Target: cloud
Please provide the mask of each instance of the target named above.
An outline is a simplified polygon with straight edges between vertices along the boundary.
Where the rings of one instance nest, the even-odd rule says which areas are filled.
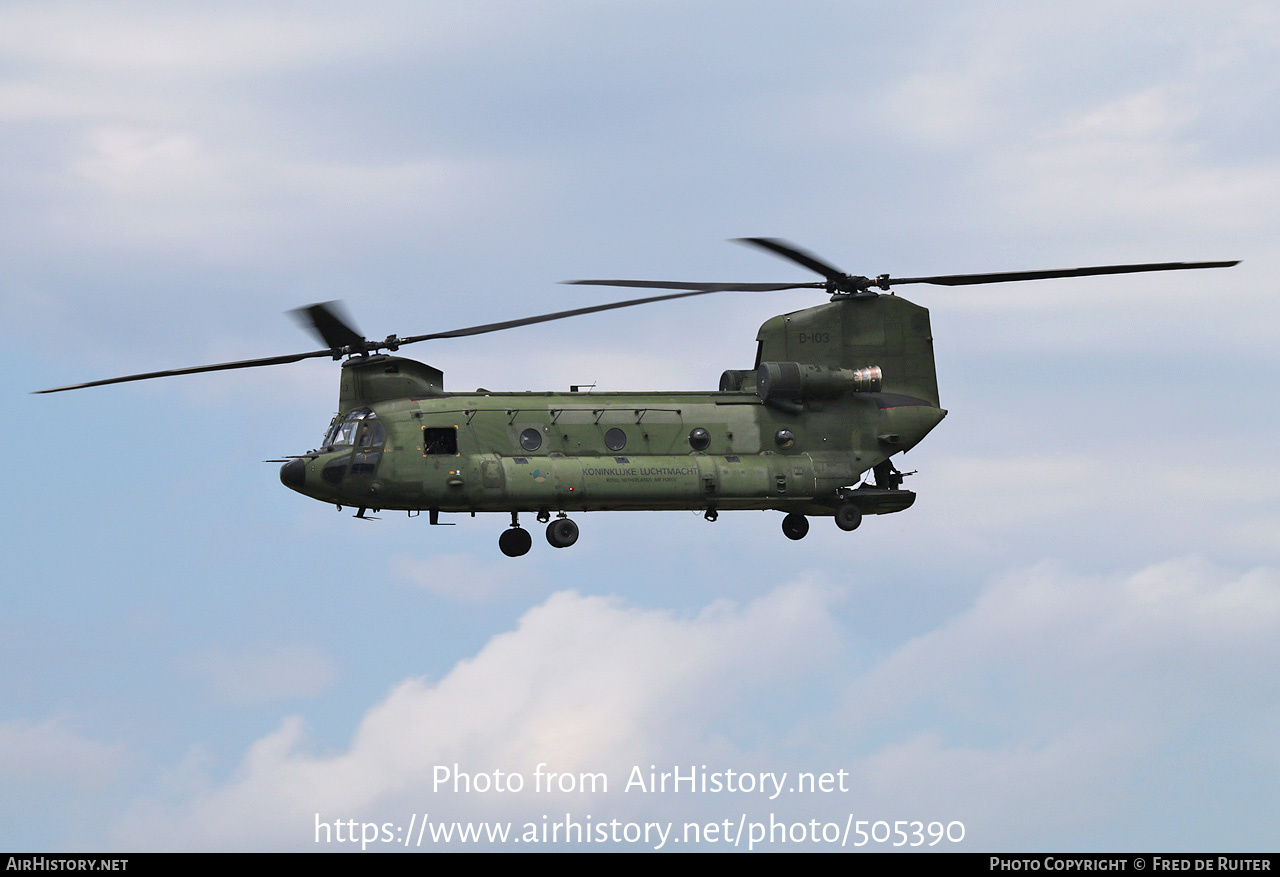
[[[22,718],[0,722],[0,843],[9,848],[69,849],[86,836],[101,836],[100,826],[84,825],[85,815],[104,800],[115,799],[139,759],[125,745],[100,742],[79,730],[83,718],[63,715],[37,720]]]
[[[509,176],[512,170],[489,163],[429,157],[379,163],[326,162],[295,153],[275,154],[267,147],[252,149],[180,128],[115,125],[88,129],[63,178],[77,197],[59,223],[76,222],[91,239],[130,246],[163,244],[207,249],[225,259],[231,254],[273,252],[276,247],[317,235],[358,234],[365,223],[392,225],[412,217],[418,222],[450,214]]]
[[[1009,183],[1003,206],[1014,213],[1027,210],[1078,219],[1103,217],[1113,222],[1145,221],[1185,228],[1190,225],[1210,230],[1242,232],[1274,219],[1276,198],[1280,191],[1280,170],[1271,159],[1226,163],[1207,153],[1193,133],[1193,125],[1206,117],[1205,106],[1194,90],[1165,86],[1126,94],[1044,127],[1019,153],[1002,155]]]
[[[997,60],[998,55],[981,53],[968,60],[966,69],[913,74],[892,86],[879,108],[909,134],[912,144],[926,144],[938,148],[960,147],[988,131],[998,116],[997,88],[1000,84],[1018,76],[1020,71]]]
[[[53,64],[66,69],[143,73],[152,78],[158,75],[229,74],[287,68],[361,54],[386,41],[378,34],[388,31],[366,17],[330,14],[321,8],[306,16],[279,14],[259,9],[196,9],[192,7],[143,7],[136,4],[112,10],[94,3],[15,4],[0,15],[0,47],[9,57],[31,62]]]
[[[1234,573],[1195,559],[1179,558],[1126,574],[1083,576],[1046,563],[992,581],[966,610],[872,661],[846,650],[845,639],[857,626],[837,624],[831,590],[809,583],[785,585],[746,606],[717,602],[689,619],[568,592],[557,593],[440,680],[408,679],[366,713],[346,750],[332,754],[310,753],[302,718],[292,717],[250,747],[234,777],[168,808],[139,804],[119,826],[116,843],[132,848],[310,848],[317,818],[399,822],[424,811],[446,819],[535,820],[548,811],[682,821],[723,819],[727,808],[793,820],[836,819],[851,808],[872,816],[963,822],[970,843],[992,849],[1078,836],[1110,838],[1103,844],[1158,842],[1164,825],[1140,826],[1149,836],[1106,835],[1121,813],[1159,810],[1143,778],[1162,769],[1170,745],[1187,757],[1275,772],[1274,753],[1260,744],[1275,723],[1276,681],[1256,670],[1280,660],[1280,575],[1270,568]],[[842,795],[745,800],[683,794],[643,797],[621,792],[631,769],[698,763],[783,772],[845,770],[849,787]],[[545,772],[604,773],[610,792],[559,796],[455,794],[432,787],[437,765],[475,775],[518,772],[531,783],[539,763]],[[797,712],[785,707],[789,695],[832,677],[850,679],[832,711],[830,698],[805,696]],[[1223,780],[1208,770],[1179,780],[1173,794],[1213,801]],[[1196,749],[1204,721],[1230,713],[1234,733],[1215,735],[1211,750]],[[1195,832],[1179,836],[1191,849],[1215,844]],[[765,732],[773,704],[778,722]]]
[[[374,121],[334,118],[335,78],[345,84],[366,82],[361,58],[377,67],[401,65],[396,81],[416,82],[416,65],[432,63],[493,32],[470,7],[423,9],[409,3],[379,17],[321,4],[304,16],[232,6],[211,10],[133,4],[115,11],[84,3],[22,4],[0,11],[0,50],[16,62],[0,79],[0,118],[12,123],[0,183],[23,208],[9,231],[58,252],[127,249],[194,251],[220,263],[277,259],[300,250],[303,264],[349,249],[409,247],[440,222],[482,218],[489,228],[493,211],[521,194],[533,174],[528,166],[479,158],[476,151],[447,146],[436,137],[408,146],[393,133],[372,134],[353,158],[352,129]],[[283,107],[267,81],[274,76],[315,86],[323,96]],[[396,114],[386,125],[440,124],[420,97],[412,114]],[[393,94],[421,92],[412,84],[385,90]]]
[[[1236,698],[1232,688],[1280,692],[1276,682],[1242,673],[1255,661],[1280,657],[1275,635],[1280,629],[1280,575],[1267,568],[1234,575],[1192,558],[1153,565],[1131,574],[1090,577],[1071,574],[1049,563],[1003,577],[990,585],[972,607],[943,626],[908,643],[855,684],[851,696],[859,724],[900,713],[919,701],[956,702],[970,715],[1003,713],[1010,702],[1036,701],[1037,710],[1019,710],[1036,725],[1080,720],[1082,703],[1092,712],[1152,718],[1197,712],[1219,700]]]
[[[1253,737],[1269,733],[1280,686],[1265,669],[1280,659],[1280,574],[1268,568],[1234,573],[1193,558],[1160,563],[1128,574],[1081,576],[1047,564],[1010,574],[990,584],[970,608],[934,630],[909,641],[850,685],[841,724],[861,751],[854,774],[867,798],[888,812],[915,807],[966,821],[974,840],[990,848],[1045,846],[1084,831],[1102,837],[1110,825],[1126,826],[1130,833],[1109,835],[1108,848],[1176,841],[1191,849],[1219,846],[1203,832],[1172,835],[1160,824],[1139,827],[1150,834],[1138,837],[1125,814],[1158,812],[1160,796],[1174,794],[1192,801],[1216,801],[1229,781],[1212,769],[1180,773],[1170,788],[1144,788],[1142,778],[1168,770],[1168,746],[1182,768],[1195,764],[1245,764],[1273,775],[1276,767],[1259,760]],[[1200,729],[1229,714],[1232,732],[1214,732],[1207,748]],[[1250,800],[1236,808],[1243,817],[1260,802]]]
[[[434,766],[460,764],[472,771],[519,771],[531,777],[539,762],[557,771],[606,771],[621,779],[628,764],[679,757],[715,736],[740,698],[803,672],[835,649],[839,636],[828,610],[834,593],[813,583],[788,584],[743,607],[719,601],[691,618],[627,607],[618,600],[561,592],[524,615],[515,630],[494,637],[473,659],[462,661],[439,682],[418,678],[405,680],[364,716],[347,750],[330,756],[307,753],[303,721],[295,716],[250,747],[234,779],[174,808],[142,804],[120,825],[117,842],[126,848],[310,848],[316,812],[328,818],[404,818],[412,809],[386,810],[394,804],[419,808],[430,801]]]

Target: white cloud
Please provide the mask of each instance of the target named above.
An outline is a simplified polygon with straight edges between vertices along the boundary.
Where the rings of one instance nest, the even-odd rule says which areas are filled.
[[[184,133],[156,133],[121,127],[96,129],[89,132],[86,154],[72,168],[76,174],[106,194],[145,197],[168,195],[180,201],[198,196],[208,197],[223,191],[230,182],[225,172],[215,167],[216,159],[205,151],[192,135]]]
[[[1280,575],[1267,568],[1235,574],[1196,560],[1174,560],[1124,575],[1079,576],[1048,564],[1011,574],[989,586],[968,611],[902,646],[850,686],[842,725],[869,750],[857,765],[865,795],[889,812],[914,805],[963,819],[983,848],[1042,847],[1085,830],[1104,837],[1109,824],[1128,825],[1127,813],[1149,813],[1163,790],[1142,788],[1136,777],[1220,760],[1274,773],[1275,767],[1252,751],[1253,737],[1270,732],[1279,685],[1265,669],[1280,659]],[[1188,800],[1216,801],[1227,778],[1191,771],[1171,783]],[[1160,835],[1169,829],[1155,825],[1144,828],[1190,849],[1215,847],[1211,830]],[[1197,740],[1199,725],[1229,715],[1232,733]],[[1116,848],[1145,844],[1147,838],[1110,834]],[[1173,741],[1178,764],[1167,764],[1162,748]],[[1259,802],[1244,802],[1238,816]]]
[[[1266,552],[1270,555],[1280,551],[1280,515],[1269,513],[1261,515],[1253,515],[1242,521],[1230,523],[1224,530],[1224,540],[1229,547],[1251,556],[1261,551]]]
[[[303,16],[276,13],[268,10],[182,6],[148,6],[131,3],[109,8],[100,4],[63,2],[48,4],[11,4],[0,17],[0,49],[9,57],[83,70],[143,72],[149,76],[206,73],[226,74],[284,68],[362,54],[386,40],[378,35],[391,29],[379,28],[371,18],[346,14],[335,15],[320,7]]]
[[[1271,160],[1226,164],[1204,151],[1187,129],[1204,115],[1200,99],[1193,90],[1162,87],[1124,95],[1045,128],[1017,154],[1007,153],[1000,158],[1009,186],[1002,203],[1012,212],[1032,211],[1054,215],[1059,221],[1065,217],[1104,219],[1109,222],[1144,221],[1226,231],[1249,230],[1275,218],[1275,204],[1280,191],[1280,168]]]
[[[986,527],[1052,514],[1056,516],[1098,502],[1098,488],[1091,478],[1101,461],[1073,453],[1057,454],[1046,453],[1033,456],[1004,455],[993,457],[944,457],[931,473],[932,490],[969,497],[969,506]],[[1016,491],[992,490],[998,479],[1000,483],[1025,487]]]
[[[1020,75],[1021,71],[1001,60],[998,54],[979,53],[969,60],[965,69],[913,74],[894,86],[884,98],[880,110],[894,119],[902,132],[909,132],[911,142],[943,147],[958,147],[989,131],[999,112],[996,90],[1000,84]]]
[[[430,807],[434,765],[458,763],[473,771],[517,770],[531,777],[539,762],[559,771],[605,771],[621,782],[627,763],[685,757],[691,747],[703,748],[735,700],[801,673],[832,652],[838,636],[828,610],[832,592],[815,584],[792,584],[742,607],[721,601],[691,618],[625,607],[619,601],[562,591],[525,615],[515,630],[494,637],[473,659],[462,661],[439,683],[417,678],[402,683],[364,716],[347,751],[329,756],[306,753],[302,720],[293,717],[251,747],[234,779],[177,809],[148,805],[137,808],[121,826],[117,842],[131,848],[254,848],[310,847],[316,812],[343,819],[384,813],[389,801]],[[410,810],[396,811],[389,818],[404,818]]]
[[[283,154],[221,144],[188,130],[115,125],[90,129],[65,173],[68,191],[74,193],[72,204],[61,207],[56,220],[59,227],[73,226],[92,240],[135,246],[182,246],[203,249],[223,260],[246,253],[270,253],[281,245],[344,231],[352,235],[368,235],[369,226],[389,227],[412,217],[417,224],[447,214],[456,218],[458,209],[498,187],[513,171],[491,164],[426,157],[393,163],[369,164],[322,162],[295,153]]]
[[[1274,680],[1238,675],[1254,661],[1264,662],[1280,650],[1275,635],[1280,629],[1280,575],[1265,569],[1235,575],[1196,560],[1173,560],[1126,575],[1081,577],[1047,564],[1007,576],[991,585],[971,608],[940,628],[908,643],[854,685],[851,697],[860,724],[898,713],[921,700],[954,700],[972,713],[1005,714],[1010,696],[1024,708],[1018,711],[1041,733],[1059,722],[1080,720],[1083,712],[1138,717],[1156,726],[1159,716],[1173,718],[1202,710],[1245,689],[1276,693]],[[1036,703],[1036,710],[1026,710],[1028,699]]]
[[[970,844],[991,848],[1105,834],[1119,813],[1150,812],[1153,803],[1138,778],[1161,768],[1162,746],[1192,745],[1200,722],[1230,712],[1236,736],[1215,740],[1212,752],[1186,751],[1182,757],[1237,760],[1274,772],[1272,752],[1258,745],[1272,727],[1279,686],[1260,669],[1280,658],[1280,575],[1268,568],[1236,574],[1195,560],[1174,560],[1127,574],[1079,576],[1045,564],[991,582],[968,609],[869,664],[844,656],[827,589],[808,584],[787,585],[744,607],[719,602],[692,618],[625,607],[613,600],[559,592],[440,680],[408,679],[365,715],[346,750],[329,756],[309,753],[301,718],[291,718],[250,748],[234,778],[169,810],[140,805],[120,827],[117,842],[133,848],[310,848],[316,819],[401,820],[425,811],[443,819],[535,819],[547,810],[652,819],[723,819],[727,808],[753,810],[766,802],[683,795],[645,798],[620,792],[631,765],[709,763],[767,770],[847,770],[848,793],[818,799],[786,794],[766,806],[784,819],[830,819],[852,807],[875,818],[963,820]],[[517,771],[530,780],[539,762],[551,771],[606,773],[610,793],[566,796],[449,794],[431,789],[436,764],[471,772]],[[808,709],[782,716],[782,728],[756,737],[769,703],[820,678],[850,677],[841,708],[829,713],[825,698],[806,698]],[[1185,779],[1188,795],[1213,800],[1220,780],[1210,770]],[[1210,837],[1194,832],[1179,836],[1189,848],[1214,846]],[[734,706],[749,700],[746,728]]]

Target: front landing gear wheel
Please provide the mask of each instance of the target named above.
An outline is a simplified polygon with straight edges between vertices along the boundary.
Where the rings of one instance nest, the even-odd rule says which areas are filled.
[[[835,514],[835,520],[838,527],[844,531],[852,531],[858,528],[862,521],[862,513],[859,507],[853,502],[845,502],[837,507]]]
[[[509,557],[515,557],[522,556],[530,550],[533,541],[527,530],[519,527],[514,527],[504,531],[499,538],[499,547],[503,554]]]
[[[789,513],[784,518],[782,522],[782,529],[787,538],[794,540],[799,540],[805,537],[809,530],[809,523],[807,519],[804,515],[797,513]]]
[[[575,522],[568,518],[558,518],[549,524],[546,529],[546,537],[549,544],[556,548],[565,548],[573,545],[578,540],[579,529]]]

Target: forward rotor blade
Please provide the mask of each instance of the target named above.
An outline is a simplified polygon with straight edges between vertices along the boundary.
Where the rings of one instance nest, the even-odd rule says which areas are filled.
[[[903,278],[888,278],[882,283],[876,284],[883,288],[896,285],[919,283],[950,286],[957,286],[1044,279],[1179,270],[1230,267],[1239,264],[1239,259],[1231,261],[1151,263],[1084,267],[1080,268],[1034,271],[969,274]]]
[[[336,301],[331,301],[294,309],[290,312],[303,327],[313,332],[327,345],[332,349],[341,349],[349,347],[359,347],[366,339],[350,325],[350,318],[344,313],[340,303]]]
[[[736,288],[727,284],[709,284],[712,288],[687,291],[586,307],[446,331],[396,339],[397,346],[428,340],[476,335],[582,315],[644,304],[707,294]],[[43,394],[156,378],[290,363],[309,358],[332,357],[333,349],[325,349],[311,352],[131,375],[36,391]],[[309,314],[316,308],[329,315],[333,312],[319,304],[296,311]],[[763,283],[763,287],[783,289],[792,287]],[[346,324],[339,322],[341,329],[354,332]],[[363,345],[366,340],[356,335],[356,340]]]
[[[112,384],[172,376],[291,363],[309,358],[332,356],[332,350],[325,350],[258,359],[201,366],[131,375],[36,391],[38,395]]]
[[[620,280],[577,280],[562,282],[571,285],[590,285],[641,288],[696,290],[704,292],[749,291],[776,291],[799,288],[826,288],[827,284],[820,282],[788,283],[732,283]]]
[[[572,317],[638,305],[720,292],[732,287],[720,284],[709,284],[712,288],[696,290],[609,303],[482,325],[436,333],[408,337],[399,339],[400,345],[427,340],[470,336]]]
[[[750,237],[734,239],[736,242],[761,248],[815,271],[833,282],[838,282],[846,278],[846,273],[823,261],[814,255],[780,239]]]

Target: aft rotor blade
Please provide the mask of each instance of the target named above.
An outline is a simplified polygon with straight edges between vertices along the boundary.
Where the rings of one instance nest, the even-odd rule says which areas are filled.
[[[771,238],[748,237],[735,239],[737,242],[761,248],[815,271],[833,282],[838,282],[846,278],[846,273],[823,261],[813,254],[803,250],[788,242],[779,239]]]
[[[38,395],[106,385],[164,377],[292,363],[309,358],[330,357],[334,354],[331,350],[317,351],[273,357],[192,367],[125,376],[37,391]]]
[[[726,291],[732,287],[722,284],[707,284],[715,288],[702,289],[604,304],[562,311],[540,315],[440,332],[408,337],[399,339],[400,345],[427,340],[470,336],[599,312],[657,302]]]
[[[331,301],[291,310],[293,315],[304,328],[314,332],[322,341],[332,349],[354,348],[364,343],[365,339],[350,323],[350,318],[345,314],[339,302]]]
[[[903,278],[888,278],[875,284],[881,288],[897,285],[920,283],[950,286],[957,286],[1044,279],[1164,271],[1229,267],[1239,264],[1239,259],[1230,261],[1152,263],[1083,267],[1079,268],[1033,271],[986,273]]]

